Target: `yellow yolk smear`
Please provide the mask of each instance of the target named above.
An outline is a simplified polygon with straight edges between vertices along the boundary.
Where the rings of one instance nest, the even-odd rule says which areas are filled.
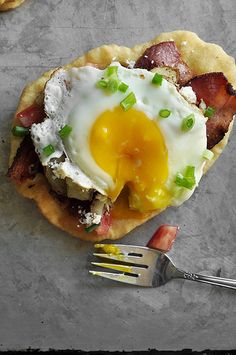
[[[107,192],[112,201],[115,201],[125,186],[129,187],[129,204],[130,208],[144,212],[166,207],[170,201],[170,196],[165,186],[168,175],[168,154],[162,134],[157,124],[146,116],[143,112],[132,109],[126,112],[120,107],[116,107],[113,111],[105,111],[97,118],[90,132],[89,142],[92,155],[99,167],[112,177],[115,187]]]

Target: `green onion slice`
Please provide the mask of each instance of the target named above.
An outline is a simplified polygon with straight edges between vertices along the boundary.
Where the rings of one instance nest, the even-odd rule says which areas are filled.
[[[110,66],[106,69],[105,74],[108,78],[109,77],[113,75],[116,75],[117,77],[118,70],[118,66]]]
[[[181,173],[178,172],[176,176],[175,181],[176,185],[183,187],[184,185],[183,186],[185,178],[184,177]]]
[[[175,182],[177,186],[184,187],[191,190],[194,186],[194,184],[193,183],[188,181],[184,176],[181,175],[183,174],[178,173],[176,176]]]
[[[13,127],[12,130],[12,134],[15,136],[21,137],[25,136],[29,134],[29,128],[21,127],[23,126],[17,126],[17,125]]]
[[[209,118],[213,116],[216,110],[215,108],[208,106],[205,110],[204,112],[204,116]]]
[[[96,229],[100,224],[101,223],[97,224],[93,224],[89,226],[84,228],[84,230],[88,233],[89,233]]]
[[[189,180],[191,180],[189,179],[195,180],[195,176],[194,175],[195,171],[195,167],[193,166],[187,166],[185,172],[184,176]]]
[[[118,88],[118,90],[124,93],[126,92],[129,86],[123,82],[122,81]]]
[[[107,89],[110,93],[114,93],[118,90],[120,83],[120,81],[116,78],[111,78],[110,80],[109,78],[107,85]]]
[[[166,109],[161,109],[159,112],[159,116],[162,118],[166,118],[170,116],[171,112],[170,110]]]
[[[128,111],[136,102],[136,98],[134,93],[132,91],[127,97],[120,102],[120,106],[122,107],[124,111]]]
[[[214,156],[214,153],[210,150],[206,149],[204,153],[203,154],[203,158],[207,160],[211,160]]]
[[[194,114],[191,114],[189,115],[183,119],[181,127],[181,130],[184,132],[186,132],[192,129],[195,123],[195,118]]]
[[[55,151],[54,147],[50,144],[49,145],[43,148],[43,151],[46,156],[50,156],[51,154],[55,152]]]
[[[152,83],[156,85],[160,86],[162,85],[163,77],[161,74],[155,73],[155,74],[152,79]]]
[[[60,137],[63,138],[64,138],[68,137],[72,130],[72,127],[68,125],[65,125],[60,131],[59,129],[59,133],[58,131]]]
[[[181,173],[177,173],[175,180],[175,184],[181,187],[184,187],[191,190],[195,186],[196,182],[195,177],[195,167],[193,166],[187,166],[185,172],[183,176]]]
[[[102,79],[100,81],[99,79],[96,83],[96,87],[102,89],[108,88],[107,87],[107,81]]]

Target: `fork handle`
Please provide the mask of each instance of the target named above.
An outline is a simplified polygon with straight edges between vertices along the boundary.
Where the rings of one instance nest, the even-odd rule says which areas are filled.
[[[228,288],[236,290],[236,280],[212,276],[197,274],[190,273],[177,269],[176,272],[177,273],[173,276],[176,278],[181,278],[187,280],[195,281],[214,285]]]

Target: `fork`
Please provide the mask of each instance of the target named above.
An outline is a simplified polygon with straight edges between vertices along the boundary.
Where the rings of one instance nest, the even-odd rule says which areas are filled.
[[[109,279],[138,286],[151,287],[158,287],[164,285],[169,281],[176,278],[200,282],[228,288],[236,290],[236,280],[187,272],[177,268],[166,254],[160,251],[146,247],[116,244],[96,244],[95,247],[105,251],[104,253],[93,253],[94,256],[122,263],[92,262],[93,265],[104,268],[112,269],[117,272],[108,272],[89,270],[90,273],[95,276],[100,276]]]

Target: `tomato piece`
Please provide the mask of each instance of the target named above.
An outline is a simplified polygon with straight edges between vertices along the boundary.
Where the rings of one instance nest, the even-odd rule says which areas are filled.
[[[161,225],[156,231],[148,242],[147,247],[160,250],[164,252],[166,252],[170,251],[176,237],[179,228],[178,226],[166,225]]]
[[[112,222],[112,219],[110,213],[107,212],[103,214],[100,224],[96,229],[96,233],[99,235],[106,235],[108,232]]]
[[[45,116],[45,113],[43,107],[38,105],[33,104],[17,114],[16,117],[23,127],[30,127],[33,123],[37,123],[42,122]]]

